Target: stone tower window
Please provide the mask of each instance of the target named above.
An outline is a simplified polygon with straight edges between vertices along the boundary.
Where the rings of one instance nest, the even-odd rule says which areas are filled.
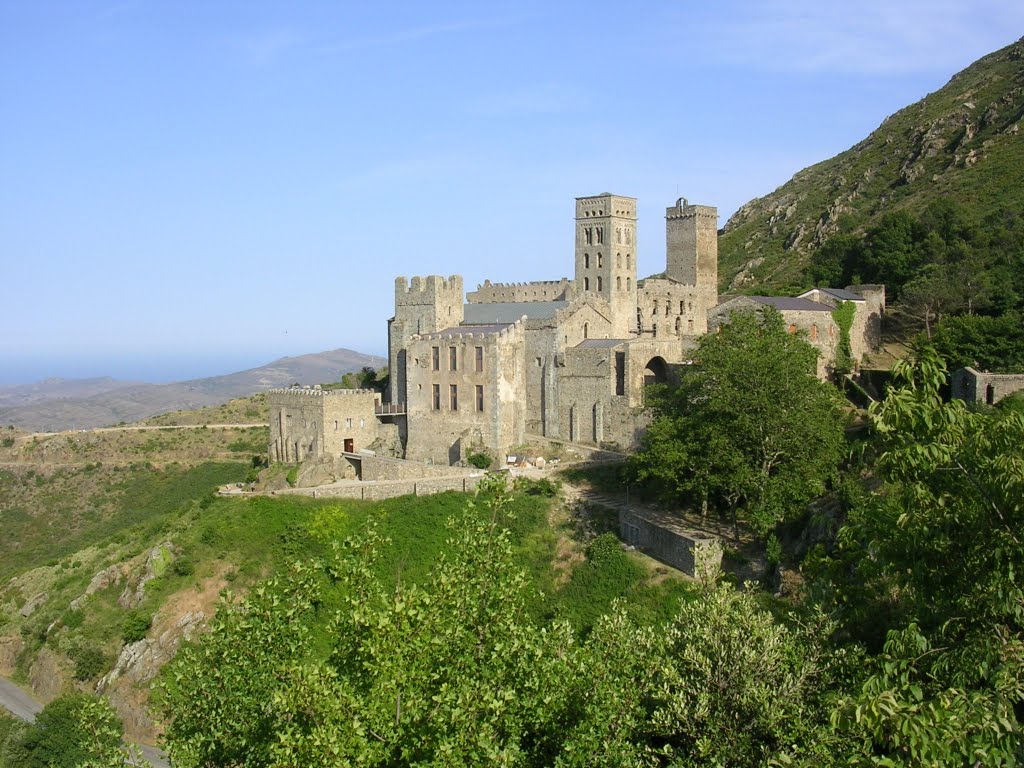
[[[476,372],[483,372],[484,350],[482,346],[476,346],[475,349],[475,368]]]
[[[449,387],[450,403],[450,408],[453,412],[458,410],[458,386],[455,384],[451,384]]]
[[[817,324],[812,324],[810,336],[811,340],[816,340],[818,337],[818,328]]]
[[[685,312],[685,305],[683,300],[680,300],[679,305],[679,314],[684,314]]]
[[[440,367],[439,347],[435,346],[432,349],[432,370],[438,371]]]
[[[599,252],[597,255],[597,267],[602,269],[603,265],[603,255]]]
[[[432,384],[432,406],[433,410],[440,410],[440,384]]]
[[[621,290],[621,277],[617,276],[616,279],[616,288],[617,290]]]
[[[629,269],[631,268],[631,256],[628,252],[626,255],[626,268]]]
[[[625,241],[627,245],[632,243],[631,228],[627,227],[625,231]]]
[[[589,338],[589,325],[588,323],[584,323],[583,328],[583,338],[585,339]]]
[[[597,291],[600,292],[603,290],[603,277],[598,275],[597,280]]]
[[[584,277],[584,290],[587,291],[590,289],[590,284],[589,277]]]
[[[692,334],[694,329],[694,322],[691,318],[688,321],[688,333]]]
[[[593,245],[593,233],[591,227],[584,228],[585,241],[587,245]]]
[[[484,389],[483,385],[476,385],[475,389],[476,401],[476,408],[477,412],[482,412],[484,409]]]
[[[626,289],[627,291],[631,290],[631,280],[628,276],[626,279]]]
[[[584,268],[589,270],[590,266],[590,259],[589,254],[585,253],[584,256]]]
[[[449,348],[449,370],[454,371],[458,370],[457,361],[457,347],[453,346]]]
[[[621,253],[617,253],[616,256],[616,268],[621,268],[622,266],[622,258]]]
[[[623,240],[623,232],[621,227],[616,227],[616,244],[622,244]]]
[[[603,235],[603,227],[599,226],[600,227],[596,227],[596,240],[597,244],[603,244],[604,240]]]
[[[681,318],[677,316],[675,322],[675,332],[678,336],[679,335],[681,330]]]

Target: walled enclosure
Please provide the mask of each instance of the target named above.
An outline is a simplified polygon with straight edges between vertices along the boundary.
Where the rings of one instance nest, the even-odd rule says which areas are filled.
[[[1017,391],[1024,391],[1024,374],[1000,374],[980,372],[970,367],[958,369],[951,376],[951,396],[969,403],[985,403],[992,406]]]
[[[352,452],[367,448],[378,438],[378,423],[375,413],[375,406],[379,401],[379,395],[372,390],[325,390],[317,388],[271,389],[267,395],[270,414],[270,456],[273,461],[296,463],[308,458]]]

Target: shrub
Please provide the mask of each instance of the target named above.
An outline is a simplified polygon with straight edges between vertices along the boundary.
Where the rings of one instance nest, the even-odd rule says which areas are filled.
[[[68,654],[75,665],[74,676],[76,680],[83,681],[95,679],[107,669],[108,659],[101,649],[95,646],[83,644],[73,646]]]
[[[467,462],[474,467],[481,469],[487,469],[493,464],[493,458],[485,452],[473,452],[467,456]]]
[[[172,569],[173,573],[178,576],[182,576],[186,577],[195,574],[195,564],[191,559],[184,557],[180,557],[173,562]]]
[[[122,639],[126,644],[136,642],[144,638],[146,633],[152,625],[152,615],[136,610],[128,613],[125,618],[122,625]]]

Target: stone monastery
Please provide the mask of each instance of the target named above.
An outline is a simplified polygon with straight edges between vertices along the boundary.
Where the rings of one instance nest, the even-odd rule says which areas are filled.
[[[465,294],[461,276],[396,278],[394,317],[388,321],[390,383],[385,398],[370,390],[327,390],[299,387],[270,392],[270,455],[274,461],[293,462],[366,451],[433,464],[455,465],[479,450],[497,458],[534,435],[572,443],[623,449],[633,447],[646,423],[642,408],[644,385],[675,379],[680,367],[688,363],[701,335],[718,327],[734,311],[776,307],[792,331],[802,331],[820,353],[819,376],[830,373],[841,334],[832,312],[843,301],[854,302],[855,312],[850,338],[854,361],[878,344],[885,289],[880,286],[858,286],[845,289],[813,289],[798,297],[741,297],[718,302],[717,208],[680,201],[666,210],[666,264],[664,276],[637,280],[637,200],[607,193],[576,199],[574,279],[510,284],[485,283]]]

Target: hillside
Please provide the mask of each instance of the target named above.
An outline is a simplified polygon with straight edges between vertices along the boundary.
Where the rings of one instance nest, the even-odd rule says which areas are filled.
[[[889,117],[867,138],[839,155],[803,170],[772,193],[747,203],[727,222],[719,241],[721,290],[782,291],[807,287],[806,271],[810,255],[836,233],[862,233],[888,213],[902,210],[916,216],[936,200],[955,200],[971,223],[978,224],[1002,211],[1019,211],[1024,203],[1024,190],[1020,183],[1024,159],[1021,118],[1024,113],[1024,39],[981,59],[953,77],[946,86]]]
[[[366,367],[380,368],[387,365],[383,358],[343,349],[292,357],[284,357],[263,366],[230,374],[160,385],[140,384],[121,386],[85,396],[53,396],[39,397],[28,403],[0,408],[0,423],[35,432],[45,432],[72,429],[86,429],[136,421],[171,411],[188,410],[218,405],[228,400],[296,383],[324,383],[337,381],[345,374]],[[70,390],[65,386],[56,391],[65,393]],[[33,385],[19,389],[31,390]]]

